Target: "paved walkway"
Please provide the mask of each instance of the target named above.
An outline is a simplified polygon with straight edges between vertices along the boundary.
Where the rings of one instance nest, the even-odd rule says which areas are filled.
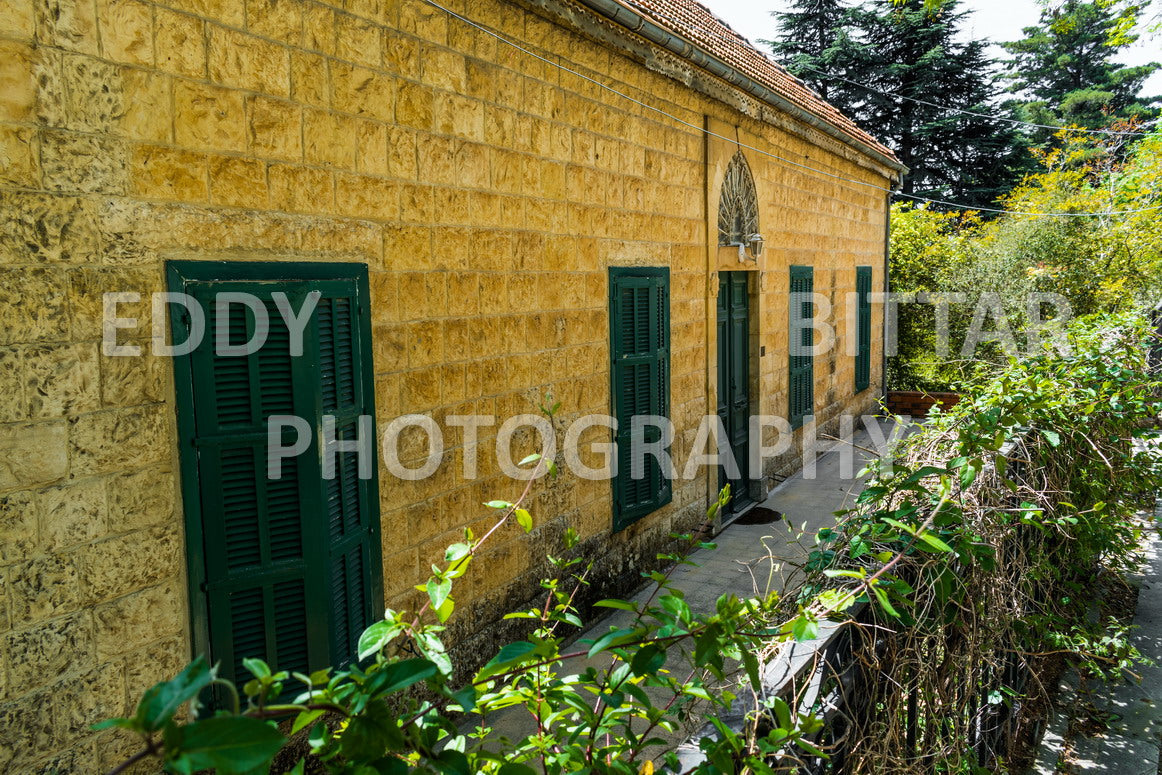
[[[1046,734],[1035,770],[1037,775],[1076,774],[1158,775],[1162,733],[1162,541],[1157,530],[1162,523],[1162,502],[1159,498],[1152,523],[1148,525],[1144,550],[1145,562],[1140,574],[1130,580],[1140,588],[1131,641],[1145,657],[1154,661],[1155,665],[1136,668],[1142,679],[1141,683],[1129,681],[1113,684],[1100,684],[1080,694],[1077,689],[1078,679],[1073,670],[1064,680],[1056,703],[1058,710]],[[1107,728],[1096,734],[1070,734],[1070,723],[1084,711],[1099,718],[1109,719]]]

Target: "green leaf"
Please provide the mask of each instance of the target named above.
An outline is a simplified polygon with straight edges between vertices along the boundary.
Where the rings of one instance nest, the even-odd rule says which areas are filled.
[[[589,650],[588,657],[591,658],[597,654],[607,649],[629,642],[638,636],[637,630],[625,628],[621,628],[612,630],[594,641]]]
[[[366,687],[369,694],[380,696],[400,691],[409,687],[420,681],[436,676],[439,671],[435,663],[427,659],[414,658],[391,663],[374,673],[367,683]]]
[[[271,671],[266,662],[260,659],[252,658],[244,658],[242,661],[243,667],[260,680],[271,677]]]
[[[878,586],[872,586],[873,591],[880,604],[887,613],[894,618],[899,618],[899,613],[891,604],[886,592]]]
[[[446,676],[450,676],[453,670],[453,665],[442,642],[435,633],[428,631],[419,631],[414,636],[415,643],[422,655],[435,664],[441,673]]]
[[[532,643],[525,641],[517,641],[504,646],[497,655],[483,668],[479,672],[477,676],[478,681],[497,674],[502,673],[526,660],[531,655],[535,655],[537,647]]]
[[[520,527],[527,533],[531,532],[533,525],[533,520],[530,512],[522,508],[516,508],[513,513]]]
[[[90,731],[100,731],[112,728],[122,728],[132,730],[137,730],[137,724],[134,719],[122,718],[114,718],[101,721],[90,726]]]
[[[816,639],[818,636],[818,622],[807,614],[805,613],[799,615],[793,622],[791,631],[795,640],[799,642]]]
[[[753,688],[758,692],[762,692],[762,684],[758,661],[756,656],[748,649],[742,650],[742,659],[749,679]]]
[[[138,706],[134,720],[140,729],[147,733],[159,730],[169,721],[183,704],[194,698],[215,679],[216,670],[210,668],[204,656],[198,655],[180,674],[170,681],[158,683],[145,692]]]
[[[522,764],[514,763],[510,762],[505,764],[497,771],[497,775],[536,775],[537,771],[532,768]]]
[[[594,607],[601,607],[637,612],[636,606],[632,603],[628,601],[617,599],[606,599],[593,603]]]
[[[664,666],[666,659],[666,654],[664,650],[655,644],[646,644],[635,653],[630,663],[630,672],[636,676],[644,676],[653,675]]]
[[[403,627],[396,622],[380,621],[373,624],[364,631],[360,637],[358,644],[358,658],[362,660],[379,652],[403,631]],[[312,674],[311,679],[312,685],[317,685],[321,683],[326,683],[327,675],[320,676],[322,680],[316,680],[316,674]]]
[[[472,712],[477,707],[477,694],[475,686],[469,685],[454,694],[453,697],[460,707],[461,712],[468,713]]]
[[[927,531],[923,533],[919,534],[918,538],[922,541],[938,551],[946,553],[951,553],[954,551],[952,547],[932,533]]]
[[[435,578],[430,578],[426,585],[426,590],[432,605],[433,609],[439,609],[449,597],[453,582],[449,579],[439,580]]]
[[[771,705],[777,722],[780,728],[789,731],[793,730],[793,718],[790,709],[785,700],[779,697],[774,697],[771,701]]]
[[[175,768],[187,768],[191,771],[214,770],[220,775],[248,775],[261,768],[269,768],[273,758],[285,742],[283,735],[275,728],[264,722],[244,716],[218,716],[189,724],[182,728],[180,746],[174,761]]]
[[[296,734],[311,724],[318,719],[324,714],[325,710],[309,710],[300,712],[292,726],[291,731],[291,735]]]
[[[966,489],[970,487],[977,477],[978,469],[974,464],[968,464],[961,468],[959,478],[962,489]]]
[[[444,601],[435,611],[439,622],[447,622],[454,610],[454,599],[449,595]]]
[[[692,618],[692,613],[687,603],[680,597],[673,595],[666,595],[659,598],[659,603],[663,609],[669,612],[678,619],[681,623],[689,623]]]
[[[542,455],[538,453],[534,453],[527,456],[521,460],[518,464],[518,466],[523,466],[528,465],[532,463],[538,462],[542,459]]]
[[[454,563],[459,561],[466,557],[471,553],[472,547],[466,543],[457,543],[448,547],[445,554],[445,561],[449,563]]]
[[[491,509],[502,510],[513,508],[515,505],[507,501],[499,500],[495,500],[484,503],[484,505]]]
[[[379,758],[384,755],[389,748],[394,750],[402,747],[404,742],[403,736],[395,717],[385,703],[377,701],[369,704],[364,710],[349,721],[340,738],[341,749],[344,756],[351,762],[368,762]]]
[[[1060,446],[1061,442],[1060,434],[1055,431],[1052,431],[1043,429],[1040,431],[1042,435],[1050,445],[1052,447],[1056,448]]]

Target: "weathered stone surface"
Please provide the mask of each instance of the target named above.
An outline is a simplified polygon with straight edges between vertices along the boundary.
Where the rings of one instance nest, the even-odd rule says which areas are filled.
[[[0,0],[0,34],[22,41],[32,41],[35,29],[34,4],[31,0]]]
[[[34,64],[37,60],[34,52],[27,44],[6,40],[0,40],[0,119],[11,121],[22,121],[29,117],[36,103],[36,84],[34,76]]]
[[[25,127],[0,126],[0,184],[8,183],[29,188],[39,188],[39,163],[37,133],[31,128]]]
[[[11,614],[13,626],[17,628],[39,621],[77,611],[88,598],[81,586],[81,576],[76,553],[63,553],[34,559],[12,566],[6,573],[11,593]]]
[[[126,680],[128,696],[132,699],[139,697],[150,687],[159,682],[171,679],[181,671],[191,659],[188,643],[183,635],[152,644],[126,656]],[[184,591],[181,596],[164,601],[173,613],[172,619],[183,619],[186,611]],[[176,632],[182,631],[180,626],[171,631]]]
[[[220,27],[209,25],[209,77],[214,82],[276,96],[288,96],[290,88],[290,53],[288,49],[265,40]]]
[[[0,348],[0,388],[6,396],[6,400],[0,403],[0,423],[13,422],[27,419],[27,402],[25,398],[25,382],[23,370],[23,349],[18,347]]]
[[[36,22],[36,37],[40,43],[89,54],[98,54],[98,41],[95,6],[92,2],[69,0],[35,0]]]
[[[195,17],[161,8],[155,8],[156,54],[158,67],[164,71],[196,78],[205,77],[207,61],[204,33],[205,22]]]
[[[249,99],[247,103],[247,109],[249,120],[249,138],[251,151],[262,157],[294,161],[302,160],[302,131],[301,108],[294,103],[257,96]]]
[[[173,111],[170,96],[173,82],[166,76],[147,71],[126,68],[121,71],[122,93],[122,111],[118,119],[118,130],[131,139],[155,142],[170,142],[173,132]]]
[[[244,151],[246,146],[245,111],[243,97],[239,92],[208,85],[177,81],[174,86],[175,115],[174,119],[175,139],[180,146],[197,149]]]
[[[170,361],[151,355],[152,341],[142,340],[139,344],[142,354],[136,357],[102,357],[100,361],[102,402],[105,407],[125,407],[164,401],[169,393],[165,377]]]
[[[91,479],[45,490],[40,495],[39,511],[41,522],[41,542],[44,550],[51,553],[69,549],[103,536],[108,532],[105,482],[100,479]]]
[[[59,675],[66,672],[86,670],[95,664],[94,657],[95,650],[92,613],[85,611],[40,622],[30,627],[13,630],[0,638],[0,643],[7,654],[10,677],[7,697],[16,697],[43,684],[45,676]]]
[[[102,52],[104,56],[115,61],[143,65],[152,65],[154,61],[153,34],[153,16],[151,6],[136,0],[97,0]]]
[[[126,534],[98,542],[82,550],[82,582],[87,600],[94,602],[107,601],[178,576],[180,544],[179,533],[173,525]]]
[[[79,341],[102,341],[104,333],[105,293],[138,293],[141,300],[118,303],[111,314],[119,318],[136,319],[136,326],[117,330],[116,342],[119,346],[150,336],[151,310],[150,293],[161,290],[161,280],[159,273],[139,268],[83,268],[72,270],[69,275],[69,295],[71,310],[71,330],[73,339]],[[103,357],[130,357],[101,355]]]
[[[0,286],[6,290],[0,297],[0,344],[64,340],[68,328],[67,299],[64,272],[42,269],[0,269]]]
[[[177,482],[168,465],[162,464],[138,472],[119,475],[108,479],[109,524],[111,532],[118,533],[164,524],[176,524],[175,502]]]
[[[65,345],[43,345],[31,347],[24,351],[24,376],[28,400],[28,413],[34,419],[46,419],[71,416],[98,408],[100,404],[98,361],[98,346],[94,344],[69,344]]]
[[[133,152],[131,171],[134,192],[144,198],[188,202],[206,202],[208,198],[208,160],[204,154],[157,146],[136,146]]]
[[[69,440],[72,476],[77,477],[143,467],[168,458],[169,452],[165,443],[167,426],[163,419],[160,405],[139,408],[102,410],[74,418],[69,421]]]
[[[104,660],[138,650],[152,643],[170,638],[175,633],[182,631],[185,614],[184,593],[173,583],[137,591],[99,606],[94,610],[97,659]],[[144,672],[155,676],[159,671],[151,664],[143,672],[141,667],[134,668],[135,675]],[[153,662],[152,657],[144,653],[140,655],[146,664]]]
[[[65,54],[63,58],[63,74],[67,81],[67,116],[64,127],[85,131],[102,131],[111,128],[115,119],[123,113],[121,74],[121,68],[89,57],[73,54]]]
[[[69,262],[86,263],[95,259],[98,247],[96,221],[93,203],[87,198],[61,196],[6,191],[0,193],[0,264],[57,263]]]
[[[125,193],[127,184],[126,153],[124,144],[119,138],[46,131],[40,135],[42,173],[46,188],[56,191],[113,194]]]
[[[46,484],[62,479],[68,471],[68,460],[67,423],[63,421],[33,423],[13,423],[0,425],[0,490]]]
[[[15,491],[0,497],[0,564],[7,564],[28,559],[33,555],[38,545],[38,518],[37,503],[33,493],[29,491]]]

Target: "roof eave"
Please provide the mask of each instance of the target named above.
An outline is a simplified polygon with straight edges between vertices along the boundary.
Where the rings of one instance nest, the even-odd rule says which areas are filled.
[[[733,86],[842,142],[903,176],[909,170],[898,159],[848,134],[824,118],[797,105],[758,81],[676,33],[657,24],[644,15],[613,0],[573,0],[611,21],[643,37],[693,65],[726,81]]]

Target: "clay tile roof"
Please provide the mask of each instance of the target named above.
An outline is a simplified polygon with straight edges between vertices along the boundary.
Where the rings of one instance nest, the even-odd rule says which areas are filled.
[[[658,25],[670,31],[774,92],[796,106],[830,124],[848,137],[866,144],[887,157],[898,161],[894,153],[833,106],[826,102],[781,66],[777,64],[696,0],[619,0]]]

